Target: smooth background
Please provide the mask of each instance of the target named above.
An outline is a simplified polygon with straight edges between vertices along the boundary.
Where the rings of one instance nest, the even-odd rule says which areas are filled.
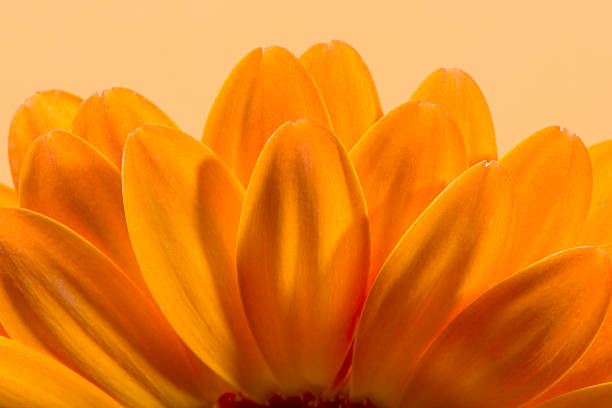
[[[500,150],[505,151],[532,132],[549,124],[558,124],[573,130],[589,144],[612,137],[610,129],[612,82],[612,3],[605,1],[526,1],[502,2],[486,0],[437,1],[229,1],[41,1],[0,1],[0,150],[6,152],[8,128],[13,113],[24,100],[37,90],[61,88],[85,97],[99,90],[114,86],[126,86],[141,92],[172,116],[185,131],[199,138],[207,112],[221,84],[231,68],[246,53],[257,46],[282,45],[299,55],[312,43],[343,39],[357,48],[368,64],[375,78],[385,111],[407,100],[420,81],[439,66],[464,68],[476,79],[486,96],[493,114]],[[6,153],[0,155],[0,181],[10,181]]]

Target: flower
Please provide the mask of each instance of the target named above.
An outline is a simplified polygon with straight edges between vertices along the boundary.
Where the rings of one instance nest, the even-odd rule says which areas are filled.
[[[498,161],[489,107],[474,80],[461,70],[437,70],[419,86],[412,100],[383,115],[375,85],[360,55],[345,42],[314,45],[299,60],[283,48],[256,49],[240,61],[226,80],[207,118],[202,143],[187,135],[154,104],[133,91],[116,87],[83,100],[62,91],[41,92],[28,99],[15,115],[9,134],[9,156],[16,192],[5,186],[0,193],[0,318],[7,338],[0,338],[0,406],[180,407],[217,405],[223,408],[257,406],[498,407],[537,406],[548,408],[607,405],[612,398],[612,318],[607,312],[612,289],[612,267],[605,251],[593,246],[612,243],[606,202],[612,191],[609,180],[612,144],[606,141],[587,150],[579,138],[561,127],[548,127],[533,134]]]

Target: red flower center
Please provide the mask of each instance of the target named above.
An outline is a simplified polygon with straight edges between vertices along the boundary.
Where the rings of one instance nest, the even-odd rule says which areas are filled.
[[[230,393],[225,393],[218,398],[217,402],[218,408],[375,408],[373,404],[368,400],[357,402],[351,402],[346,395],[339,395],[332,398],[323,399],[310,393],[306,393],[300,396],[288,397],[283,397],[276,395],[272,396],[266,404],[260,404],[245,398],[243,396]]]

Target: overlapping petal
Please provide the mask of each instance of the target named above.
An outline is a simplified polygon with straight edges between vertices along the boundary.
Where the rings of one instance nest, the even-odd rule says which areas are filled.
[[[46,215],[69,227],[81,235],[112,259],[140,286],[145,287],[127,232],[123,207],[120,170],[86,141],[65,131],[55,130],[40,137],[32,144],[22,168],[19,192],[20,206]]]
[[[82,407],[121,408],[120,404],[91,383],[68,368],[55,360],[15,341],[0,337],[0,406],[15,408],[46,408],[50,407],[65,408]]]
[[[315,44],[302,54],[300,60],[312,75],[322,95],[331,118],[335,134],[343,143],[348,152],[371,125],[382,116],[382,109],[375,83],[367,66],[357,51],[348,44],[342,41],[334,40],[327,44],[323,43]]]
[[[311,121],[301,120],[280,127],[265,146],[255,168],[247,191],[239,228],[237,260],[240,288],[248,320],[258,343],[271,368],[281,383],[281,392],[285,395],[297,395],[305,390],[320,392],[331,385],[349,349],[355,324],[365,293],[369,261],[369,235],[365,204],[355,172],[341,143],[329,130]]]
[[[519,144],[503,157],[500,162],[509,172],[516,182],[517,200],[517,226],[512,241],[511,254],[505,267],[506,274],[510,274],[546,256],[574,245],[587,216],[591,199],[593,179],[589,155],[583,143],[575,134],[557,126],[551,126],[538,131]]]
[[[372,258],[370,276],[371,283],[395,245],[418,216],[441,191],[456,177],[468,168],[468,160],[464,141],[456,125],[439,106],[428,103],[408,102],[388,113],[367,132],[350,153],[363,190],[368,209],[372,242]]]
[[[101,152],[117,167],[121,168],[124,145],[129,134],[139,127],[145,124],[158,124],[177,127],[173,120],[152,102],[136,92],[129,89],[117,87],[102,91],[91,96],[84,101],[75,114],[71,129],[73,133],[81,137],[97,148]]]
[[[499,164],[483,162],[466,171],[440,195],[405,234],[383,267],[367,299],[356,336],[350,387],[351,397],[357,400],[370,398],[378,408],[396,406],[408,377],[419,359],[434,338],[453,316],[487,289],[492,282],[496,271],[495,264],[504,257],[506,246],[505,238],[514,221],[512,185],[510,178]]]
[[[562,394],[567,393],[585,387],[593,385],[612,381],[612,312],[609,310],[595,338],[587,351],[581,358],[558,382],[528,406],[533,406],[538,402],[542,402]],[[612,244],[603,248],[609,255],[612,251]]]
[[[56,90],[49,90],[34,94],[21,105],[13,117],[10,127],[8,139],[9,162],[14,186],[19,187],[19,177],[23,160],[32,142],[38,137],[54,129],[69,130],[76,112],[82,101],[81,98],[64,91]]]
[[[186,350],[152,302],[102,253],[74,232],[46,217],[23,209],[5,208],[0,210],[0,317],[11,337],[25,344],[52,355],[102,388],[120,402],[129,407],[200,406],[206,403],[202,389]]]
[[[600,408],[612,406],[612,383],[606,383],[585,388],[560,396],[541,405],[538,405],[538,408]]]
[[[12,188],[0,182],[0,207],[14,207],[18,205],[18,200],[16,191]]]
[[[224,83],[211,109],[204,128],[202,139],[234,172],[243,185],[247,185],[259,154],[265,143],[279,126],[287,121],[294,121],[302,118],[315,120],[323,124],[329,124],[329,117],[321,96],[311,76],[295,56],[285,49],[278,47],[269,47],[264,49],[258,48],[246,55],[234,68]]]
[[[569,369],[588,347],[596,333],[606,313],[610,299],[612,270],[609,258],[603,250],[591,247],[582,247],[561,252],[536,263],[490,290],[461,313],[434,342],[419,364],[407,387],[404,397],[405,403],[412,407],[486,407],[492,408],[517,407],[528,401],[544,390]]]
[[[220,159],[201,143],[176,129],[158,125],[146,125],[130,136],[126,145],[123,172],[125,208],[130,235],[147,284],[154,298],[175,330],[192,351],[227,381],[248,395],[259,399],[274,390],[275,383],[255,343],[242,308],[238,287],[235,263],[236,238],[244,194],[242,186]]]
[[[465,72],[456,68],[448,69],[440,68],[429,75],[419,86],[411,97],[412,100],[418,100],[440,104],[451,116],[458,126],[466,142],[470,166],[483,160],[497,160],[497,149],[493,123],[488,105],[480,89],[474,80]]]
[[[593,191],[589,214],[581,233],[580,243],[591,245],[604,245],[612,243],[612,140],[608,140],[589,147],[588,149],[591,161],[593,173]]]

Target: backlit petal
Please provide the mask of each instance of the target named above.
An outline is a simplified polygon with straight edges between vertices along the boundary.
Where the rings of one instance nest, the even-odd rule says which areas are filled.
[[[123,171],[124,197],[129,232],[146,281],[154,298],[175,330],[192,351],[228,382],[257,399],[273,390],[274,383],[249,329],[239,295],[235,265],[236,236],[244,195],[242,186],[220,159],[203,144],[178,130],[158,125],[148,125],[136,131],[127,141]]]
[[[55,360],[15,341],[0,337],[0,406],[15,408],[35,408],[62,407],[66,408],[79,407],[101,407],[118,408],[122,406],[90,382]]]
[[[119,168],[121,167],[124,144],[129,134],[144,124],[158,124],[177,127],[173,120],[154,104],[143,96],[129,89],[123,88],[112,88],[93,95],[86,99],[76,113],[72,127],[72,132],[86,140],[94,146]]]
[[[13,207],[17,206],[18,201],[16,191],[12,188],[0,182],[0,207]]]
[[[593,171],[593,190],[591,204],[589,213],[581,234],[580,242],[585,244],[594,245],[603,245],[612,243],[612,140],[608,140],[594,145],[588,148]]]
[[[500,162],[509,172],[515,181],[517,196],[517,226],[512,242],[511,256],[505,268],[506,274],[510,274],[546,256],[574,245],[589,211],[592,188],[592,171],[588,153],[580,138],[567,130],[556,126],[551,126],[538,131],[522,142],[505,155]]]
[[[64,131],[56,130],[39,137],[32,145],[23,165],[19,192],[20,206],[46,215],[69,227],[81,235],[116,262],[139,285],[144,285],[130,242],[125,222],[121,188],[121,178],[119,170],[93,147],[82,139]]]
[[[286,123],[278,129],[264,148],[255,168],[247,192],[239,229],[237,258],[240,289],[251,328],[268,363],[281,382],[281,391],[287,395],[309,390],[316,393],[330,386],[345,357],[351,342],[355,322],[364,298],[369,260],[369,235],[365,204],[354,170],[340,141],[327,129],[311,121],[301,120],[295,123]]]
[[[612,381],[612,311],[609,310],[593,342],[587,351],[575,365],[552,387],[528,406],[535,405],[535,402],[542,402],[562,394],[584,387],[606,382]],[[603,248],[608,254],[612,253],[612,245]]]
[[[344,41],[333,40],[329,44],[321,43],[312,46],[299,58],[313,77],[322,95],[331,118],[335,134],[343,143],[347,150],[350,150],[370,126],[382,116],[382,109],[375,83],[367,66],[357,51]]]
[[[357,331],[350,387],[352,398],[359,400],[369,397],[377,407],[396,406],[408,377],[425,350],[440,331],[460,310],[486,290],[493,281],[496,270],[495,264],[503,257],[506,247],[506,237],[514,219],[512,185],[510,178],[499,164],[483,162],[466,171],[440,195],[405,234],[383,267],[368,297]]]
[[[372,258],[370,276],[371,283],[391,251],[405,232],[418,216],[441,191],[450,182],[469,167],[464,141],[455,124],[439,106],[428,103],[409,102],[391,111],[371,128],[357,144],[350,154],[360,181],[367,204],[372,241]]]
[[[497,160],[497,149],[493,123],[488,105],[480,89],[474,80],[465,72],[456,68],[448,69],[440,68],[428,76],[419,86],[410,99],[440,104],[447,111],[457,124],[466,142],[469,160],[471,165],[484,160]]]
[[[19,177],[23,160],[31,144],[36,138],[49,131],[55,129],[69,130],[76,112],[82,101],[80,97],[58,90],[49,90],[35,94],[24,102],[14,115],[10,127],[8,139],[9,162],[14,186],[19,187]]]
[[[11,337],[27,345],[51,354],[99,386],[119,401],[130,407],[199,406],[204,403],[200,384],[195,375],[186,350],[151,301],[105,256],[85,240],[67,228],[44,216],[22,209],[0,208],[0,317]]]
[[[607,383],[581,389],[574,392],[559,396],[559,397],[537,406],[537,408],[602,408],[612,406],[612,383]]]
[[[611,278],[610,259],[604,251],[590,246],[564,251],[536,263],[490,290],[461,313],[434,342],[419,364],[404,396],[404,403],[412,407],[461,407],[514,408],[536,396],[561,376],[582,354],[590,344],[604,317],[610,300]]]
[[[324,124],[329,124],[329,117],[319,92],[311,76],[295,56],[285,49],[278,47],[269,47],[264,49],[258,48],[246,55],[234,68],[224,83],[210,111],[203,133],[202,139],[234,172],[243,185],[247,185],[257,158],[265,143],[279,126],[285,122],[304,118],[316,120]]]

